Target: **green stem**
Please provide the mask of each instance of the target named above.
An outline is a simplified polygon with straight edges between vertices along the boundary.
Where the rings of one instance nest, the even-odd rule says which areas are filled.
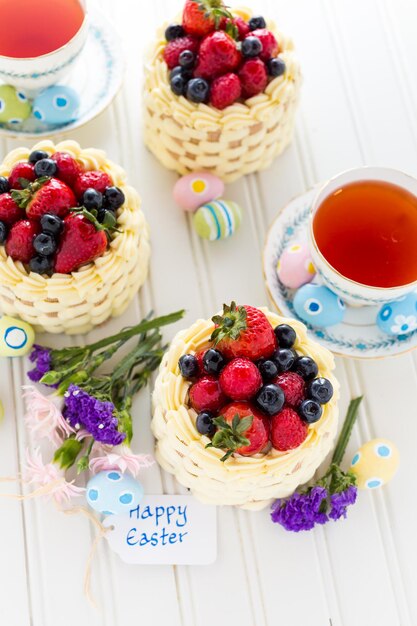
[[[342,460],[355,422],[358,414],[358,410],[363,397],[363,395],[354,399],[350,402],[346,416],[331,462],[333,464],[339,465]]]

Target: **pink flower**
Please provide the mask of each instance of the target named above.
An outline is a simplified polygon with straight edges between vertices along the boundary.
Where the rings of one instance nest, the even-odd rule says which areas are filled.
[[[155,463],[152,455],[144,454],[134,455],[128,446],[123,445],[111,448],[112,451],[106,453],[105,448],[101,447],[102,455],[91,459],[89,465],[90,470],[95,474],[101,471],[106,471],[114,469],[123,473],[128,472],[136,478],[141,470],[149,467]]]
[[[61,445],[64,438],[68,435],[74,432],[71,426],[67,423],[58,407],[56,403],[63,401],[56,396],[45,396],[32,386],[23,386],[26,409],[25,422],[28,428],[38,440],[45,438],[57,446]]]
[[[26,478],[30,484],[36,484],[39,485],[33,495],[44,495],[48,497],[52,497],[58,505],[62,505],[75,497],[79,497],[86,490],[75,485],[73,481],[69,482],[65,479],[63,470],[53,463],[44,464],[39,449],[35,449],[31,457],[29,450],[26,453]]]

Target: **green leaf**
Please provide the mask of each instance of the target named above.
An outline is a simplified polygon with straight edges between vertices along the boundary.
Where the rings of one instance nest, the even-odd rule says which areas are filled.
[[[64,441],[60,448],[58,448],[55,452],[53,459],[54,462],[59,464],[60,468],[65,470],[71,467],[74,463],[77,457],[83,446],[83,442],[79,441],[74,437],[70,437]]]
[[[43,375],[39,382],[46,385],[53,385],[57,384],[61,381],[62,375],[63,374],[57,371],[51,370],[50,371]]]
[[[236,430],[239,434],[243,434],[244,433],[252,426],[253,420],[253,416],[251,415],[241,419],[239,424],[237,425]]]
[[[241,419],[237,413],[233,418],[231,425],[226,421],[223,416],[219,416],[212,421],[218,428],[213,437],[211,444],[205,447],[211,446],[222,449],[224,449],[228,452],[220,459],[223,462],[229,458],[232,453],[240,448],[250,444],[250,440],[243,434],[249,429],[253,422],[253,418],[252,414]]]

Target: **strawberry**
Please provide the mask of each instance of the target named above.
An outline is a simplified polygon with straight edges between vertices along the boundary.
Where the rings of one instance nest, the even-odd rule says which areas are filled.
[[[223,408],[222,415],[212,421],[218,428],[214,435],[211,443],[206,447],[216,447],[226,450],[226,454],[220,460],[225,461],[235,452],[243,456],[248,456],[256,454],[262,451],[268,443],[269,437],[269,425],[267,419],[265,418],[246,402],[234,402]]]
[[[279,45],[273,33],[265,28],[259,28],[261,29],[256,29],[249,34],[258,38],[261,42],[262,46],[262,50],[259,56],[264,61],[266,61],[273,57],[277,57],[279,50]]]
[[[268,82],[268,77],[265,65],[258,57],[254,59],[250,59],[245,62],[240,69],[238,74],[241,82],[243,97],[248,98],[263,92]]]
[[[203,37],[218,28],[222,17],[230,18],[231,14],[224,6],[222,0],[186,0],[183,12],[182,25],[184,29],[188,34]]]
[[[284,391],[286,404],[292,407],[296,407],[306,398],[306,386],[302,377],[298,373],[288,371],[280,374],[271,382],[278,385]]]
[[[50,158],[55,161],[57,165],[58,170],[57,171],[56,177],[63,181],[71,187],[74,185],[77,178],[82,172],[82,169],[78,162],[67,152],[56,152]]]
[[[72,190],[61,180],[54,178],[39,178],[25,189],[21,190],[12,190],[11,195],[13,199],[20,208],[24,208],[28,217],[35,220],[40,220],[43,215],[48,214],[53,214],[63,218],[68,214],[69,210],[77,205],[76,199]]]
[[[175,67],[179,65],[179,57],[182,52],[186,50],[189,50],[195,54],[197,54],[199,45],[199,41],[195,38],[190,36],[184,36],[172,40],[168,42],[164,49],[163,55],[164,59],[167,64],[169,69],[173,69]]]
[[[0,195],[0,221],[3,222],[9,226],[19,220],[24,218],[24,212],[15,202],[12,197],[9,193],[4,193]]]
[[[220,24],[220,28],[229,32],[230,28],[236,28],[236,38],[241,42],[250,32],[250,28],[247,22],[243,18],[239,17],[234,17],[233,19],[229,19],[223,20]]]
[[[237,47],[236,42],[228,34],[223,31],[216,31],[204,38],[201,44],[199,52],[198,62],[193,75],[206,79],[212,79],[232,71],[238,67],[241,61],[241,54]]]
[[[221,110],[232,104],[240,98],[241,94],[241,86],[240,81],[237,75],[233,73],[228,73],[214,79],[211,85],[210,94],[210,103],[216,108]]]
[[[29,220],[20,220],[13,225],[9,233],[6,244],[6,252],[13,260],[28,263],[35,254],[33,243],[34,239],[41,231],[39,223]]]
[[[100,256],[105,252],[108,242],[107,236],[105,230],[97,230],[94,224],[81,214],[71,213],[64,218],[64,229],[56,255],[55,266],[55,271],[64,274],[68,274],[77,269],[81,266],[92,261]]]
[[[36,176],[34,170],[34,164],[26,162],[18,162],[12,169],[9,175],[8,181],[10,189],[16,189],[21,190],[25,185],[22,186],[21,182],[26,181],[31,182],[35,180]]]
[[[229,362],[223,369],[219,377],[220,386],[224,393],[233,400],[247,400],[256,394],[262,385],[262,378],[258,369],[254,363],[248,359],[239,357]]]
[[[81,198],[87,189],[91,188],[103,194],[107,187],[113,186],[113,182],[110,176],[105,172],[98,170],[89,170],[91,171],[82,172],[77,178],[74,185],[74,192],[77,198]]]
[[[281,411],[272,417],[271,424],[271,441],[274,448],[280,451],[287,451],[298,447],[306,438],[308,430],[308,424],[304,423],[292,407],[284,407]]]
[[[225,404],[226,399],[220,387],[218,380],[211,376],[204,376],[190,387],[189,392],[190,405],[199,413],[204,410],[216,412]]]
[[[237,305],[233,301],[230,306],[224,305],[222,315],[216,315],[212,319],[216,327],[210,338],[226,358],[245,357],[251,360],[255,361],[261,358],[267,358],[274,353],[277,343],[273,328],[263,312],[254,307],[246,305]]]

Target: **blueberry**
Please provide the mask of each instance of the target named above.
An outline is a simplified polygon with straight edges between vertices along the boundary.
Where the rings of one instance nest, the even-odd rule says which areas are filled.
[[[125,196],[121,189],[115,186],[111,186],[106,188],[104,192],[104,203],[106,207],[112,210],[116,210],[124,204],[125,200]]]
[[[265,19],[261,16],[253,16],[248,22],[249,27],[251,31],[258,29],[262,29],[266,28],[266,23]]]
[[[192,72],[189,70],[178,65],[173,68],[170,72],[170,80],[175,76],[180,75],[184,77],[187,81],[191,79],[192,77]]]
[[[199,370],[198,362],[196,357],[190,354],[187,354],[180,357],[179,362],[179,367],[181,374],[184,378],[191,379],[198,375]]]
[[[6,225],[4,222],[0,221],[0,245],[3,245],[5,242],[7,238],[8,230]]]
[[[29,265],[31,271],[40,274],[47,274],[51,273],[52,269],[52,259],[44,256],[35,256],[30,260]]]
[[[216,428],[213,422],[213,416],[209,411],[204,411],[199,413],[196,419],[196,427],[199,433],[205,435],[211,436],[215,434]]]
[[[296,333],[292,327],[286,324],[279,324],[274,330],[278,342],[279,348],[291,348],[296,340]]]
[[[93,209],[97,210],[101,208],[103,203],[103,197],[102,193],[92,188],[88,188],[84,193],[82,199],[82,203],[85,208],[89,210],[93,210]]]
[[[321,377],[319,378],[315,378],[308,383],[307,390],[307,394],[309,398],[321,404],[325,404],[330,401],[333,395],[333,387],[330,381],[325,378]]]
[[[7,193],[9,190],[9,183],[7,178],[3,176],[0,176],[0,194]]]
[[[186,77],[182,73],[178,73],[170,79],[170,86],[173,93],[178,96],[185,95],[188,81]]]
[[[301,418],[305,421],[310,424],[317,422],[321,418],[323,410],[320,404],[314,400],[309,399],[302,401],[298,408],[298,412]]]
[[[55,175],[57,171],[57,165],[55,161],[49,158],[43,158],[35,163],[34,170],[37,177],[49,176],[51,177]]]
[[[191,69],[194,65],[195,61],[195,57],[194,53],[190,50],[186,50],[182,51],[179,56],[179,60],[178,61],[180,66],[186,69]]]
[[[44,214],[41,218],[40,222],[43,232],[52,235],[56,237],[62,232],[64,224],[63,220],[59,216],[52,214]]]
[[[294,372],[298,373],[304,380],[310,380],[316,377],[318,373],[318,367],[314,360],[307,356],[301,356],[296,359],[294,364],[292,368]]]
[[[56,241],[52,235],[47,233],[41,233],[36,236],[33,242],[33,246],[36,252],[41,256],[47,257],[53,254],[56,250],[57,246]]]
[[[170,41],[177,38],[182,37],[186,34],[182,26],[178,24],[171,24],[166,28],[165,33],[165,40]]]
[[[292,350],[287,348],[283,348],[275,351],[272,357],[272,359],[278,367],[279,372],[284,372],[289,370],[292,368],[297,357],[297,354]]]
[[[279,412],[283,407],[285,400],[285,396],[283,390],[278,385],[272,384],[267,384],[260,389],[255,398],[255,403],[260,410],[270,416],[271,416]]]
[[[188,82],[186,91],[186,95],[187,99],[193,102],[198,103],[206,102],[208,100],[209,92],[210,87],[208,82],[201,78],[193,78]]]
[[[241,47],[241,51],[244,57],[253,58],[251,57],[256,57],[261,53],[262,49],[262,44],[259,38],[255,36],[247,36],[242,42]]]
[[[285,62],[281,59],[277,57],[276,58],[272,58],[267,61],[267,67],[269,75],[273,77],[277,77],[282,75],[285,73],[286,67]]]
[[[205,353],[203,357],[203,365],[204,369],[208,374],[212,374],[214,375],[219,374],[225,365],[225,359],[219,350],[212,349],[208,349]]]
[[[34,164],[41,160],[49,158],[49,157],[48,153],[42,150],[35,150],[30,153],[28,161],[33,164]]]
[[[269,359],[261,359],[257,364],[260,373],[264,381],[270,381],[278,375],[278,368],[276,364],[273,360]]]

